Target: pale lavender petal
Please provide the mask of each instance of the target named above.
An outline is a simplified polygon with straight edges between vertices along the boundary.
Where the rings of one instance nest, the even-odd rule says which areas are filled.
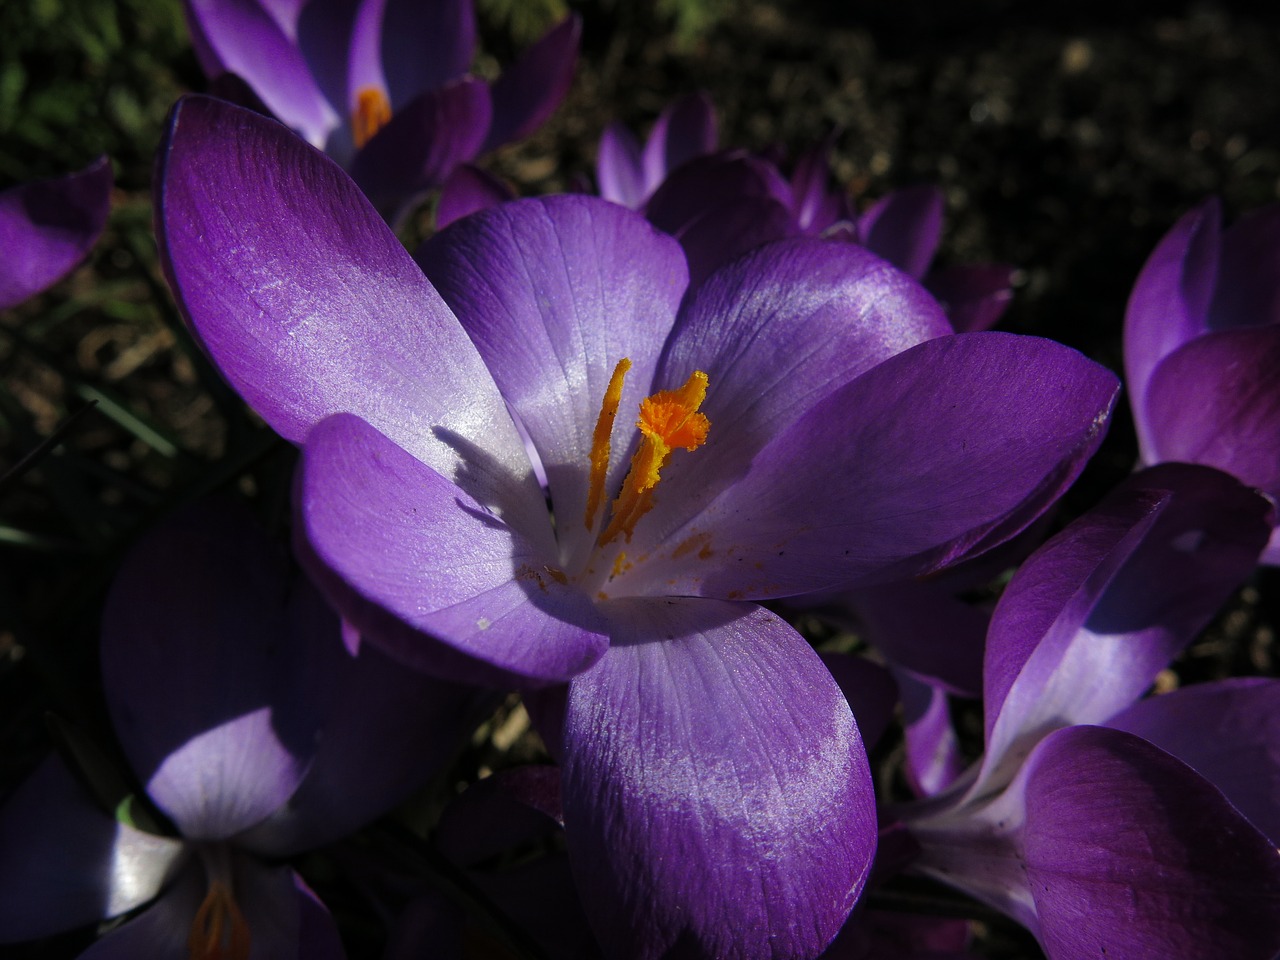
[[[950,717],[949,699],[945,690],[924,682],[905,671],[895,671],[903,701],[903,718],[906,760],[904,771],[908,784],[917,796],[928,797],[940,793],[954,782],[964,766],[958,738]]]
[[[1146,419],[1146,395],[1150,379],[1159,363],[1171,352],[1207,330],[1207,317],[1219,267],[1221,208],[1216,198],[1210,198],[1182,217],[1164,237],[1148,259],[1136,281],[1127,304],[1124,327],[1125,378],[1144,462],[1154,462],[1149,452],[1150,437]]]
[[[188,839],[223,839],[255,823],[283,804],[298,786],[310,759],[312,730],[291,725],[275,711],[283,692],[279,682],[290,652],[286,578],[282,559],[262,532],[240,511],[207,505],[159,526],[134,547],[116,578],[103,613],[101,655],[105,695],[121,745],[150,796]]]
[[[1015,269],[1006,264],[965,264],[932,270],[925,276],[924,285],[938,299],[956,332],[972,332],[990,329],[999,321],[1012,299],[1012,285]]]
[[[641,209],[648,195],[641,163],[641,147],[633,134],[620,123],[615,121],[607,126],[599,143],[596,167],[596,176],[600,197],[633,209]]]
[[[1199,960],[1206,957],[1270,960],[1280,949],[1280,859],[1274,846],[1245,820],[1212,785],[1176,759],[1137,737],[1103,727],[1073,727],[1054,734],[1037,750],[1025,788],[1026,819],[1023,840],[1027,882],[1034,897],[1041,943],[1050,957],[1122,957],[1137,960]]]
[[[1109,720],[1106,725],[1138,735],[1185,762],[1218,788],[1250,822],[1280,847],[1280,679],[1260,678],[1236,678],[1186,687],[1164,695],[1146,698]]]
[[[1190,641],[1251,571],[1269,533],[1270,506],[1264,499],[1220,472],[1184,464],[1167,464],[1134,476],[1098,508],[1080,519],[1029,559],[1010,584],[994,614],[987,647],[987,772],[1011,765],[1049,730],[1074,723],[1102,723],[1137,699],[1163,667]]]
[[[547,120],[568,93],[576,65],[583,24],[577,14],[572,14],[551,30],[521,55],[516,62],[504,70],[492,86],[493,118],[481,152],[486,152],[504,144],[527,137]]]
[[[188,23],[202,67],[211,79],[224,72],[232,73],[243,79],[277,118],[316,147],[323,147],[333,130],[343,122],[318,85],[294,36],[289,35],[262,4],[253,0],[183,0]]]
[[[615,364],[627,357],[631,362],[619,409],[606,490],[618,489],[639,402],[653,391],[654,370],[686,286],[685,262],[679,247],[633,212],[599,199],[579,195],[516,202],[471,218],[434,237],[416,254],[425,272],[465,326],[501,390],[528,431],[543,466],[557,519],[561,561],[572,571],[582,563],[595,538],[585,520],[593,432]]]
[[[714,107],[707,94],[700,92],[682,97],[665,108],[656,121],[644,148],[641,164],[645,197],[651,193],[663,182],[670,171],[695,158],[712,153],[717,148],[717,122]]]
[[[1164,359],[1150,379],[1146,397],[1146,414],[1151,436],[1150,454],[1157,461],[1187,461],[1216,467],[1275,497],[1280,496],[1280,341],[1280,325],[1211,332],[1180,347]]]
[[[857,219],[858,241],[915,278],[923,277],[936,251],[941,236],[944,202],[942,189],[931,185],[921,185],[896,191],[877,201]]]
[[[614,644],[594,668],[571,682],[565,733],[564,804],[570,855],[584,908],[607,952],[624,957],[656,958],[676,949],[700,955],[773,958],[814,956],[835,936],[862,889],[875,851],[875,815],[871,781],[861,740],[845,699],[821,662],[799,635],[773,614],[752,606],[689,599],[610,602]]]
[[[590,665],[607,646],[602,625],[590,601],[554,565],[554,560],[476,503],[463,490],[418,461],[355,416],[337,414],[313,429],[304,448],[297,497],[300,531],[324,569],[315,571],[340,612],[370,640],[387,648],[394,657],[426,672],[467,681],[486,676],[497,684],[562,682]],[[401,629],[388,631],[378,612],[399,622]],[[332,589],[338,577],[351,593]],[[472,673],[459,673],[459,654]]]
[[[1258,326],[1280,322],[1280,205],[1272,204],[1246,214],[1223,233],[1218,278],[1209,312],[1208,323],[1212,329],[1226,329],[1245,326]]]
[[[0,269],[0,309],[7,309],[46,289],[73,269],[87,254],[99,237],[107,221],[112,183],[111,164],[104,156],[80,171],[60,178],[30,182],[0,192],[0,249],[5,253]]]
[[[182,309],[221,371],[276,431],[299,443],[313,424],[336,411],[357,413],[416,456],[460,482],[487,505],[501,506],[509,520],[521,515],[526,532],[544,530],[545,506],[521,439],[488,372],[464,331],[363,195],[337,166],[271,121],[218,101],[189,97],[175,108],[161,159],[158,222],[165,267]]]
[[[0,813],[0,909],[0,943],[34,939],[121,914],[155,897],[185,853],[182,841],[147,834],[119,822],[97,807],[59,758],[49,758],[9,796]]]
[[[873,749],[892,723],[898,699],[898,687],[891,673],[885,668],[864,657],[823,651],[820,656],[845,696],[854,714],[864,745],[869,749]]]
[[[1118,388],[1114,375],[1071,350],[1050,341],[997,333],[975,333],[931,339],[892,357],[823,399],[761,449],[745,474],[698,513],[688,517],[680,498],[692,498],[679,459],[669,465],[653,511],[639,526],[665,547],[614,582],[616,589],[751,599],[866,585],[923,574],[989,548],[1013,536],[1051,504],[1072,481],[1100,441]],[[707,448],[685,458],[688,464],[713,455],[717,439],[714,415]],[[679,548],[698,537],[699,550]]]
[[[478,154],[488,128],[492,109],[487,86],[479,80],[463,79],[441,88],[425,92],[396,111],[391,118],[356,154],[351,166],[351,176],[374,204],[388,214],[390,222],[396,222],[407,206],[427,191],[439,185],[461,163],[471,160]]]
[[[181,873],[175,882],[152,904],[132,919],[109,932],[79,956],[77,960],[136,960],[143,957],[153,960],[188,960],[191,956],[188,943],[192,924],[205,893],[203,872],[198,863],[190,863]]]
[[[457,220],[480,210],[488,209],[515,198],[515,193],[506,183],[493,175],[469,164],[462,164],[455,167],[442,185],[436,211],[436,228],[440,230]]]

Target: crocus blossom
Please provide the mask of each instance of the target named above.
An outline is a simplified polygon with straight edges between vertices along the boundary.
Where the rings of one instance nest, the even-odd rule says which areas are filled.
[[[603,198],[637,210],[642,209],[649,196],[663,183],[670,172],[684,162],[714,152],[717,141],[716,118],[710,99],[704,94],[693,94],[675,101],[661,112],[643,146],[627,128],[618,122],[610,123],[599,142],[596,171],[599,193]]]
[[[652,192],[643,209],[654,224],[680,239],[689,259],[694,285],[727,260],[761,243],[787,236],[808,235],[861,244],[922,282],[942,303],[956,331],[964,332],[988,329],[996,323],[1011,299],[1012,268],[1002,264],[961,264],[935,269],[931,267],[941,237],[944,202],[940,188],[924,185],[909,187],[886,195],[858,214],[843,191],[830,189],[830,139],[803,153],[787,178],[771,160],[737,149],[697,157],[677,168]]]
[[[475,51],[476,27],[471,0],[306,0],[284,4],[259,0],[183,0],[198,60],[218,90],[228,93],[235,88],[226,78],[238,78],[270,113],[343,164],[393,223],[421,193],[441,183],[454,167],[504,143],[527,136],[549,116],[567,92],[576,60],[581,21],[572,16],[553,28],[492,85],[468,74]]]
[[[107,221],[112,180],[110,161],[103,156],[81,171],[63,177],[25,183],[0,192],[0,303],[0,309],[9,308],[45,290],[71,271],[87,254],[99,237]]]
[[[1249,213],[1224,232],[1220,203],[1212,197],[1180,219],[1152,253],[1139,276],[1127,306],[1124,334],[1125,369],[1142,464],[1176,461],[1203,463],[1224,470],[1280,499],[1280,334],[1280,204]],[[1276,535],[1264,556],[1264,563],[1280,563],[1280,537]]]
[[[573,870],[597,935],[612,955],[654,957],[678,948],[736,957],[814,957],[836,933],[860,892],[874,851],[876,826],[867,760],[848,704],[808,643],[756,600],[928,571],[1015,534],[1062,491],[1098,443],[1118,387],[1112,374],[1056,343],[1001,334],[953,335],[934,301],[909,278],[860,247],[800,238],[767,247],[724,268],[686,300],[686,261],[677,243],[625,208],[583,195],[519,201],[457,221],[419,252],[428,280],[342,170],[270,121],[212,99],[187,98],[174,109],[160,165],[159,224],[167,274],[190,324],[230,382],[277,431],[303,448],[295,496],[300,549],[346,619],[406,663],[445,676],[527,686],[568,683],[552,749],[563,762],[565,827]]]
[[[1272,505],[1228,476],[1201,466],[1172,464],[1144,471],[1034,554],[1012,579],[993,616],[985,659],[986,752],[981,760],[939,795],[897,810],[922,850],[912,869],[963,890],[1012,916],[1034,934],[1052,960],[1079,960],[1101,956],[1188,958],[1212,956],[1270,959],[1280,947],[1280,855],[1263,830],[1273,830],[1280,777],[1275,703],[1276,684],[1212,686],[1136,703],[1157,673],[1189,642],[1251,568],[1270,531]],[[1212,757],[1222,749],[1247,768],[1237,772]],[[1251,824],[1247,811],[1262,811],[1260,822]]]
[[[227,505],[208,504],[157,528],[131,553],[114,585],[104,614],[101,653],[106,699],[121,746],[150,801],[176,828],[176,835],[150,833],[118,820],[94,804],[59,759],[51,759],[0,809],[0,942],[31,939],[122,914],[155,900],[144,911],[108,933],[83,955],[90,958],[341,957],[342,949],[329,914],[293,870],[273,860],[344,836],[401,801],[446,759],[464,728],[474,693],[398,669],[375,649],[345,647],[336,617],[305,583],[292,588],[278,552],[246,514]]]

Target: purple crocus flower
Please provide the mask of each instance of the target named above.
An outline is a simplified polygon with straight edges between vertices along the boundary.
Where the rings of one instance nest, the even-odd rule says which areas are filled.
[[[1266,541],[1272,518],[1271,504],[1224,473],[1193,465],[1167,464],[1141,473],[1035,553],[1014,577],[993,614],[985,660],[986,753],[940,795],[897,810],[922,850],[911,869],[962,889],[1016,919],[1036,936],[1051,960],[1082,960],[1099,956],[1169,958],[1221,957],[1271,959],[1280,948],[1280,860],[1274,838],[1280,799],[1280,683],[1252,681],[1208,685],[1137,703],[1156,675],[1196,634],[1249,571]]]
[[[464,726],[473,693],[399,669],[375,649],[344,647],[336,617],[306,583],[291,589],[281,557],[245,512],[211,503],[156,529],[131,553],[113,586],[103,618],[101,655],[106,701],[123,751],[151,801],[174,826],[178,835],[149,833],[117,820],[94,804],[59,759],[48,760],[0,812],[0,943],[39,937],[122,914],[154,900],[146,910],[116,928],[82,955],[89,958],[211,958],[341,957],[342,947],[327,911],[292,870],[274,860],[340,838],[404,800],[447,758]]]
[[[717,124],[713,105],[705,93],[697,93],[678,99],[661,112],[643,147],[629,130],[617,121],[609,125],[600,139],[597,160],[597,181],[600,197],[639,211],[651,195],[665,180],[670,172],[687,161],[714,152],[717,141]]]
[[[87,254],[99,237],[107,221],[112,180],[110,162],[103,156],[81,171],[63,177],[20,184],[0,193],[0,308],[9,308],[45,290],[71,271]]]
[[[543,123],[567,93],[576,61],[581,21],[574,15],[553,28],[492,85],[469,75],[477,37],[471,0],[293,0],[283,3],[260,0],[183,0],[197,58],[217,89],[230,95],[242,84],[265,109],[340,162],[394,223],[424,191],[440,184],[455,166],[510,141],[526,136]]]
[[[626,208],[584,195],[519,201],[468,217],[435,236],[420,254],[429,282],[342,170],[270,121],[220,102],[190,97],[175,107],[160,164],[159,224],[166,271],[189,322],[228,380],[281,435],[303,446],[295,499],[302,550],[346,619],[406,663],[435,674],[531,687],[567,683],[549,745],[563,762],[565,827],[573,870],[597,935],[613,955],[649,957],[686,949],[733,957],[813,957],[835,934],[860,892],[874,851],[876,828],[869,769],[849,707],[818,656],[791,626],[753,601],[929,571],[1012,535],[1060,494],[1098,443],[1118,387],[1112,374],[1051,341],[989,333],[953,337],[935,302],[907,277],[862,248],[801,238],[770,246],[723,269],[686,300],[686,262],[678,244]]]
[[[1128,390],[1143,464],[1176,461],[1203,463],[1223,470],[1280,499],[1280,334],[1280,203],[1254,211],[1223,232],[1219,200],[1210,198],[1179,220],[1152,253],[1137,280],[1126,311],[1124,350]],[[1262,560],[1280,564],[1280,536],[1276,534]]]

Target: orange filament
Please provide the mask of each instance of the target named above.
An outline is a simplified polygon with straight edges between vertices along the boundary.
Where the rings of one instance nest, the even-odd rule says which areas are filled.
[[[586,528],[590,530],[594,527],[595,515],[604,497],[604,488],[611,452],[610,438],[621,397],[625,377],[631,366],[630,358],[623,358],[616,365],[605,393],[600,412],[594,429],[590,459],[590,477],[585,519]]]
[[[188,939],[189,960],[247,960],[250,954],[251,941],[249,928],[228,886],[221,881],[215,880],[210,883],[207,895],[195,915]]]
[[[353,138],[357,149],[361,148],[391,119],[392,109],[386,94],[380,88],[367,86],[360,89],[357,94],[357,102],[352,118]]]
[[[704,372],[695,370],[681,388],[656,393],[642,401],[637,426],[644,437],[632,458],[629,471],[613,504],[610,522],[598,539],[598,545],[608,544],[622,534],[629,543],[636,524],[653,506],[652,491],[660,479],[660,473],[677,447],[691,452],[706,442],[711,422],[698,409],[704,401],[709,380]]]

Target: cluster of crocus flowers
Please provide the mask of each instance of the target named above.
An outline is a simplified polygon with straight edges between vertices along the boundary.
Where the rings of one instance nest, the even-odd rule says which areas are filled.
[[[528,135],[550,115],[567,91],[576,61],[580,24],[573,16],[552,29],[492,84],[470,75],[476,42],[476,25],[471,0],[315,0],[286,4],[254,0],[184,0],[196,55],[218,93],[262,108],[341,162],[389,220],[397,221],[424,192],[440,184],[455,167],[505,143]]]
[[[58,757],[48,760],[0,811],[0,943],[42,936],[145,908],[95,943],[85,957],[185,957],[201,960],[296,956],[343,957],[342,946],[329,913],[282,858],[345,837],[418,789],[448,756],[481,702],[475,692],[404,670],[353,637],[344,642],[337,618],[305,580],[290,577],[281,552],[244,510],[217,502],[199,505],[157,527],[131,552],[114,583],[103,617],[101,655],[106,700],[120,744],[144,793],[116,811],[101,808]]]
[[[1269,535],[1274,505],[1223,473],[1195,465],[1169,464],[1136,475],[1030,557],[1010,582],[992,617],[984,662],[985,752],[980,761],[935,795],[895,810],[921,848],[910,869],[957,887],[1015,918],[1032,932],[1052,960],[1107,956],[1271,958],[1280,947],[1280,861],[1275,842],[1280,779],[1280,687],[1272,680],[1248,680],[1206,684],[1139,701],[1160,670],[1189,643],[1253,566]]]
[[[1161,241],[1137,278],[1126,312],[1124,332],[1125,371],[1142,464],[1176,461],[1200,463],[1221,468],[1274,497],[1280,497],[1280,320],[1280,204],[1253,211],[1224,231],[1220,203],[1212,197],[1182,217]],[[1273,539],[1262,560],[1280,564],[1280,541]]]
[[[908,277],[860,247],[799,238],[766,247],[721,269],[690,296],[680,246],[625,208],[586,196],[515,202],[458,222],[429,241],[413,262],[345,173],[276,124],[214,100],[186,99],[174,111],[160,166],[159,220],[166,271],[190,324],[226,377],[276,430],[302,447],[296,502],[299,551],[347,621],[406,663],[441,676],[541,689],[536,711],[549,747],[563,764],[565,828],[571,862],[591,925],[610,954],[649,957],[680,948],[733,956],[813,956],[831,940],[858,897],[874,854],[876,825],[866,757],[847,702],[806,640],[755,601],[926,572],[1009,537],[1058,497],[1099,442],[1118,388],[1113,375],[1057,343],[1002,334],[955,335],[933,299]],[[249,175],[246,156],[271,168]]]

